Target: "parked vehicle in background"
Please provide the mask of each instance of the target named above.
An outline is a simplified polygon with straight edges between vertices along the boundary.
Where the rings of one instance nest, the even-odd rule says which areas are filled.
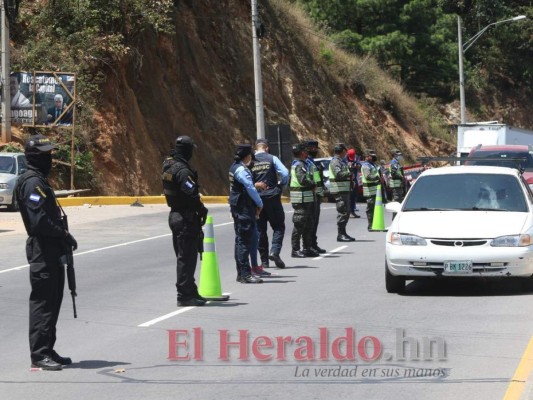
[[[500,124],[496,121],[489,121],[491,122],[471,123],[463,124],[458,126],[457,149],[457,157],[466,157],[474,147],[478,145],[527,145],[533,143],[533,131],[514,127],[504,124]]]
[[[426,170],[416,181],[402,204],[395,202],[386,205],[387,211],[397,213],[386,235],[385,285],[388,292],[400,292],[404,290],[406,280],[447,277],[461,279],[477,277],[521,278],[525,288],[530,291],[533,287],[533,194],[517,169],[487,166],[449,166]]]
[[[472,149],[468,157],[475,157],[492,158],[486,161],[482,160],[470,161],[466,163],[469,165],[478,165],[501,166],[513,168],[522,169],[523,171],[522,175],[532,190],[533,190],[533,145],[478,145]],[[514,158],[522,158],[526,160],[524,162],[520,162],[509,160]]]
[[[426,168],[421,164],[414,164],[412,165],[403,166],[405,183],[406,193]]]
[[[26,160],[23,153],[16,153],[0,152],[0,205],[7,205],[7,209],[14,211],[18,210],[18,206],[14,197],[13,194],[14,187],[19,175],[26,171],[27,167]]]

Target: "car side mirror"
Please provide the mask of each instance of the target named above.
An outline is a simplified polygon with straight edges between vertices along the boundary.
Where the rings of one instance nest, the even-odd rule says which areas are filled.
[[[19,175],[21,175],[27,171],[27,168],[20,168],[19,171]]]

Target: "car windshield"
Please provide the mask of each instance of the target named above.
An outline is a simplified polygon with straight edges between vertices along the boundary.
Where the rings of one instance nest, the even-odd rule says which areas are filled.
[[[7,173],[14,174],[16,173],[15,160],[13,157],[1,156],[0,157],[0,173]]]
[[[403,211],[496,211],[527,212],[528,209],[524,193],[517,178],[511,175],[495,174],[485,174],[467,173],[469,174],[425,175],[420,176],[406,198],[403,207]]]
[[[473,157],[496,158],[501,158],[501,161],[471,161],[467,163],[471,165],[501,166],[515,168],[519,165],[527,171],[533,171],[533,158],[532,154],[527,151],[518,152],[514,152],[501,150],[493,150],[487,151],[480,150],[482,151],[477,151],[470,155]],[[518,162],[510,160],[505,160],[512,158],[524,158],[527,160],[524,162]]]

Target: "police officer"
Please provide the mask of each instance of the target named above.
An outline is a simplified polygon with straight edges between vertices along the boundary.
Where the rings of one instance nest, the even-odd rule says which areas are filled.
[[[19,177],[15,191],[24,225],[29,237],[26,243],[26,253],[30,268],[30,281],[31,285],[29,327],[29,337],[32,367],[47,370],[61,370],[63,365],[72,364],[71,358],[60,356],[54,349],[56,338],[56,326],[62,302],[65,278],[65,271],[60,259],[69,246],[74,251],[77,247],[77,243],[73,236],[63,227],[60,209],[53,191],[47,179],[52,166],[52,150],[57,147],[44,135],[32,135],[25,145],[25,154],[29,169]]]
[[[355,241],[355,239],[347,234],[346,230],[346,226],[350,216],[350,186],[352,174],[347,163],[344,160],[347,153],[347,147],[342,143],[338,143],[334,149],[334,155],[329,165],[330,191],[335,197],[337,210],[338,214],[337,219],[338,234],[337,239],[338,242],[348,242]]]
[[[363,194],[367,201],[367,208],[366,212],[368,221],[368,231],[372,231],[372,226],[375,203],[377,191],[377,188],[381,181],[378,167],[376,166],[377,156],[373,150],[367,149],[365,152],[365,161],[361,164],[361,169],[363,188]]]
[[[198,250],[202,237],[201,230],[206,221],[208,211],[200,199],[197,173],[190,167],[189,162],[193,155],[193,149],[197,147],[189,136],[179,136],[176,140],[175,152],[163,162],[163,168],[162,179],[164,192],[167,204],[170,208],[169,219],[169,226],[172,232],[173,247],[177,258],[176,267],[177,279],[176,283],[177,293],[177,306],[205,306],[206,300],[199,295],[194,276],[196,268]]]
[[[281,193],[284,186],[288,184],[289,174],[287,168],[283,165],[279,158],[268,153],[268,140],[260,138],[256,142],[255,160],[251,169],[253,176],[254,183],[262,182],[266,185],[264,190],[260,190],[259,193],[263,203],[263,207],[258,219],[257,223],[259,234],[259,243],[258,247],[263,267],[269,267],[269,259],[275,262],[276,267],[281,268],[285,268],[285,264],[280,257],[281,250],[285,231],[285,215],[281,200]],[[269,253],[269,244],[267,232],[267,223],[269,223],[273,231],[272,246]]]
[[[312,248],[312,232],[314,220],[315,195],[314,194],[316,187],[313,176],[309,170],[306,160],[308,155],[305,144],[297,144],[292,147],[294,158],[291,167],[290,192],[290,198],[292,206],[294,210],[293,219],[294,226],[291,238],[292,251],[291,256],[296,258],[315,257],[320,254]],[[300,238],[303,243],[303,249],[300,251]]]
[[[326,251],[318,246],[317,233],[320,215],[320,209],[322,198],[324,195],[324,187],[322,171],[320,170],[318,165],[314,162],[314,158],[317,156],[319,149],[317,140],[313,139],[308,139],[305,143],[308,156],[306,161],[311,175],[313,176],[313,180],[316,185],[314,207],[314,220],[312,230],[312,243],[311,248],[320,254],[326,253]]]
[[[389,186],[392,190],[392,202],[402,202],[405,194],[404,177],[403,167],[400,163],[403,157],[401,152],[397,149],[392,149],[392,155],[393,157],[389,164],[389,173],[390,175]],[[393,213],[393,220],[396,214],[397,213]]]
[[[252,275],[249,259],[252,248],[251,240],[254,238],[253,231],[257,229],[256,220],[259,216],[263,206],[263,203],[254,185],[252,174],[248,167],[251,163],[252,159],[252,148],[250,144],[238,144],[235,154],[234,161],[229,170],[230,192],[229,200],[231,213],[234,221],[234,228],[236,237],[235,244],[235,257],[237,273],[237,281],[243,283],[263,283],[262,279]]]

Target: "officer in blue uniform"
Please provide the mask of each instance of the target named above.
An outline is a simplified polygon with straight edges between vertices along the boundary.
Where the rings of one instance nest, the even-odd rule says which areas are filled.
[[[237,272],[237,281],[243,283],[263,283],[262,279],[252,275],[249,258],[252,247],[253,230],[257,230],[256,220],[259,216],[263,206],[263,203],[254,185],[252,174],[248,167],[251,163],[252,159],[252,148],[250,144],[238,144],[235,154],[234,161],[229,170],[230,192],[229,200],[231,213],[234,221],[235,239],[235,257]]]
[[[285,264],[280,257],[285,231],[285,215],[281,200],[281,195],[283,187],[288,184],[289,174],[288,170],[277,157],[269,154],[268,140],[259,138],[256,142],[255,160],[251,169],[253,176],[254,183],[263,182],[266,186],[265,190],[260,190],[259,194],[263,202],[263,208],[257,222],[259,233],[259,244],[258,248],[263,266],[268,268],[269,264],[269,259],[273,261],[278,268],[285,268]],[[273,231],[272,242],[272,246],[269,253],[269,244],[267,232],[267,223],[269,223]]]
[[[206,300],[199,295],[194,276],[196,268],[199,243],[202,239],[201,230],[206,221],[208,211],[200,199],[197,173],[190,167],[189,162],[193,154],[193,150],[196,146],[190,136],[179,136],[176,140],[175,152],[163,162],[163,171],[162,176],[163,188],[167,204],[171,209],[169,216],[169,226],[172,232],[173,245],[177,260],[176,266],[177,278],[176,284],[177,292],[177,306],[205,306]]]
[[[56,338],[56,326],[62,302],[65,278],[65,270],[59,259],[66,253],[67,246],[76,251],[77,242],[69,232],[65,230],[61,220],[61,213],[53,190],[48,182],[47,177],[52,166],[52,150],[57,147],[44,135],[32,135],[25,146],[25,154],[29,169],[19,177],[15,191],[24,225],[28,235],[26,243],[26,253],[30,268],[30,281],[31,285],[29,327],[29,337],[32,367],[44,370],[61,370],[63,365],[72,364],[71,358],[60,356],[54,349]]]

